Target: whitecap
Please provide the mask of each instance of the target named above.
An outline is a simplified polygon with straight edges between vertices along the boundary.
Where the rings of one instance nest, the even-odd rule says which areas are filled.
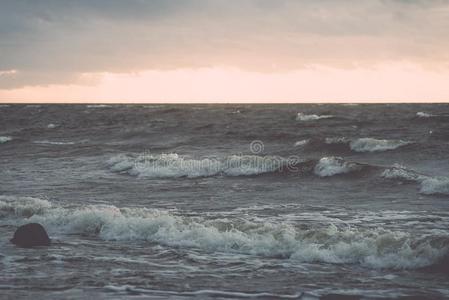
[[[94,104],[92,105],[86,105],[86,108],[107,108],[112,107],[111,105],[101,104]]]
[[[417,112],[416,115],[417,117],[424,118],[430,118],[436,116],[434,115],[429,113],[423,112]]]
[[[232,176],[249,176],[272,172],[280,170],[289,163],[286,158],[275,156],[235,155],[229,156],[221,159],[215,158],[211,158],[195,159],[179,155],[175,153],[169,154],[152,154],[136,156],[124,155],[115,156],[108,160],[108,165],[111,171],[116,172],[125,172],[131,175],[136,176],[150,178],[172,178],[187,177],[191,178],[217,176],[217,175]]]
[[[147,241],[167,246],[193,248],[208,252],[234,253],[267,257],[274,257],[303,262],[321,262],[339,264],[359,264],[374,268],[392,268],[396,269],[417,268],[433,264],[446,254],[448,245],[441,236],[422,237],[401,231],[393,231],[380,228],[368,228],[353,226],[338,227],[332,224],[322,224],[318,226],[299,226],[290,222],[267,218],[260,219],[247,217],[207,218],[199,216],[193,217],[178,215],[164,210],[141,208],[120,208],[110,205],[92,205],[74,208],[58,207],[42,200],[43,206],[35,206],[36,202],[28,199],[25,203],[35,203],[24,207],[34,207],[24,213],[19,209],[24,205],[16,201],[8,201],[7,211],[19,217],[32,215],[25,221],[42,223],[51,233],[66,234],[75,234],[98,237],[106,241],[128,242],[133,241]]]
[[[2,144],[8,142],[12,140],[12,137],[8,136],[0,136],[0,144]]]
[[[362,169],[361,165],[351,162],[346,161],[340,157],[322,157],[316,165],[314,169],[315,174],[321,177],[326,177],[353,172],[354,171],[358,171]]]
[[[293,145],[296,147],[302,147],[308,144],[310,141],[309,139],[306,139],[298,141]]]
[[[413,143],[409,141],[397,140],[376,139],[372,138],[360,138],[350,142],[350,147],[352,151],[359,152],[380,152],[384,151],[393,150],[403,146]]]
[[[296,119],[298,121],[310,121],[324,119],[332,118],[335,116],[331,115],[320,115],[312,114],[308,115],[300,112],[300,113],[297,114]]]
[[[445,177],[439,176],[435,177],[418,173],[403,166],[396,164],[393,167],[385,169],[381,176],[384,178],[391,179],[414,182],[418,183],[420,187],[419,192],[426,195],[449,195],[449,177]]]
[[[35,144],[52,145],[74,145],[75,143],[76,142],[68,141],[54,141],[42,140],[38,140],[40,141],[36,141],[32,142]]]
[[[344,137],[328,137],[324,140],[326,144],[345,144],[351,141],[348,138]]]
[[[41,214],[52,206],[50,202],[46,200],[41,199],[32,197],[27,197],[5,196],[0,196],[0,216],[13,215],[23,217],[29,217],[35,214]]]

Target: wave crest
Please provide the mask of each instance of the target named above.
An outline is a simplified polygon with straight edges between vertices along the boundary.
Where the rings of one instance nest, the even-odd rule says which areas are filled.
[[[350,142],[350,147],[352,151],[359,152],[379,152],[397,149],[398,148],[412,143],[412,142],[400,140],[388,140],[384,139],[364,138],[360,138]]]
[[[359,164],[345,161],[342,157],[324,157],[319,160],[314,169],[315,174],[321,177],[326,177],[353,172],[356,171],[360,171],[363,167]]]
[[[6,136],[0,136],[0,144],[2,144],[8,142],[12,140],[12,137]]]
[[[124,155],[112,157],[108,162],[109,168],[114,172],[125,172],[134,176],[140,176],[148,178],[171,178],[186,177],[191,178],[217,176],[217,175],[232,176],[248,176],[280,171],[285,167],[289,167],[292,162],[288,159],[278,156],[234,155],[221,159],[212,158],[194,159],[185,157],[172,153],[173,154],[141,155],[136,157]]]
[[[49,205],[52,207],[37,211],[27,220],[41,223],[52,232],[95,236],[107,241],[143,241],[162,244],[167,246],[195,248],[209,252],[239,253],[296,260],[301,262],[356,263],[375,268],[417,268],[432,265],[447,253],[449,242],[447,236],[417,237],[409,233],[378,228],[337,227],[331,224],[310,225],[304,224],[295,224],[285,221],[240,217],[214,218],[180,216],[168,211],[142,208],[119,208],[107,205],[96,205],[74,208],[64,208]],[[16,202],[13,201],[11,211],[16,211]]]
[[[404,181],[413,182],[419,183],[420,187],[419,192],[423,194],[430,195],[449,195],[449,177],[434,177],[426,175],[420,174],[401,165],[396,164],[392,167],[387,169],[383,172],[381,176],[388,179],[392,179]]]
[[[300,113],[297,114],[296,119],[298,121],[312,121],[316,120],[333,118],[335,116],[331,115],[320,115],[312,114],[308,115],[300,112]]]
[[[40,199],[39,198],[29,197],[3,196],[0,196],[0,216],[8,216],[12,215],[22,217],[29,217],[36,214],[41,214],[52,207],[51,203],[49,201]]]

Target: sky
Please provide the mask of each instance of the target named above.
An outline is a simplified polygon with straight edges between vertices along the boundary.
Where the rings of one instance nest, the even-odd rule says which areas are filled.
[[[382,102],[449,101],[449,0],[163,0],[0,0],[0,102]]]

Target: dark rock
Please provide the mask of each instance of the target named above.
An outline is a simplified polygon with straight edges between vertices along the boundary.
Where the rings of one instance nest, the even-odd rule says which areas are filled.
[[[51,242],[50,238],[48,237],[47,233],[42,225],[37,223],[30,223],[19,227],[14,234],[13,238],[10,241],[17,246],[27,248],[35,246],[49,246]]]

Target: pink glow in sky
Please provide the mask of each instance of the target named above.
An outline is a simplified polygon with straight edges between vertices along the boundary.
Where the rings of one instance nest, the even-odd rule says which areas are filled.
[[[23,3],[19,1],[0,2],[0,102],[317,102],[392,102],[396,101],[419,102],[449,102],[449,2],[438,0],[313,0],[188,0],[118,1],[96,0],[78,0],[75,5],[66,5],[62,1],[40,0]]]
[[[320,67],[283,73],[259,73],[227,68],[184,69],[171,71],[149,71],[132,74],[116,74],[110,73],[96,74],[97,81],[91,85],[59,85],[39,86],[0,91],[0,98],[7,101],[30,102],[57,102],[61,100],[71,102],[209,102],[352,102],[430,101],[435,102],[449,100],[449,87],[447,73],[424,69],[408,65],[390,65],[371,69],[348,69],[344,70]]]

